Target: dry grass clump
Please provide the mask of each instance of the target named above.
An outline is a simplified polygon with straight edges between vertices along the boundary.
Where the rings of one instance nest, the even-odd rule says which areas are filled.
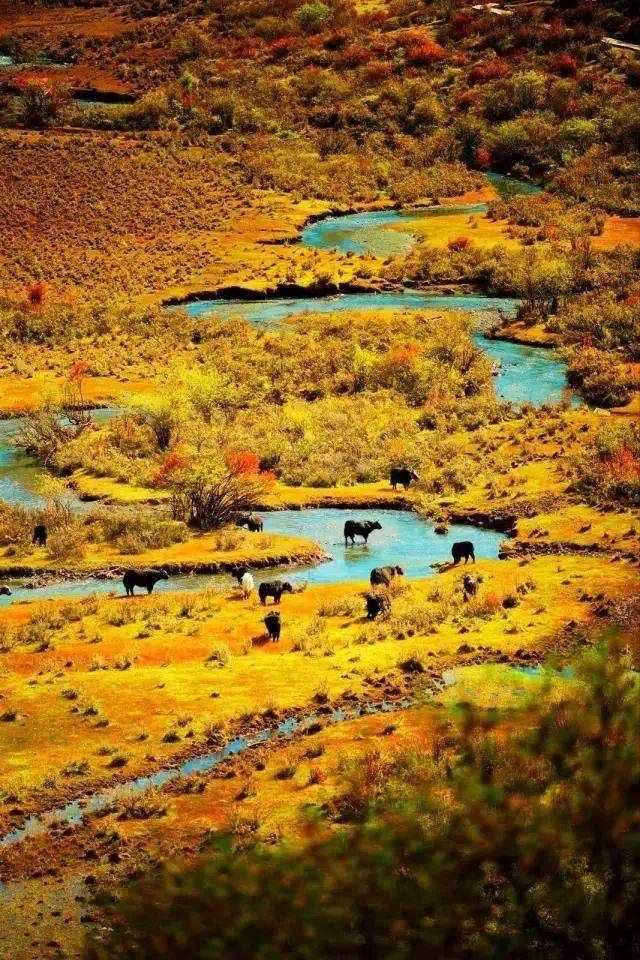
[[[157,788],[150,788],[138,793],[124,794],[118,801],[118,808],[117,819],[122,821],[133,820],[146,820],[164,817],[168,811],[168,803]]]

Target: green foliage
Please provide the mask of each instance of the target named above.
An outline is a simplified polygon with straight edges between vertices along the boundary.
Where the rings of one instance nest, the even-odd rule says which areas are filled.
[[[327,26],[332,18],[333,12],[330,6],[318,0],[311,0],[302,5],[298,10],[296,16],[297,23],[304,32],[309,33],[314,33],[318,32]]]

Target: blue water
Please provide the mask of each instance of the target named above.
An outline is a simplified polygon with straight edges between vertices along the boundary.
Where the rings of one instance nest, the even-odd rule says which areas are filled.
[[[433,575],[430,563],[451,559],[451,544],[457,540],[473,540],[477,557],[497,557],[502,534],[468,525],[453,525],[446,536],[433,534],[433,524],[410,512],[383,510],[310,509],[268,512],[263,514],[265,531],[300,537],[317,543],[332,560],[315,566],[273,567],[254,571],[255,583],[280,577],[288,578],[294,583],[326,584],[368,579],[373,566],[398,565],[404,567],[407,577],[423,577]],[[12,597],[0,596],[0,607],[19,600],[38,600],[112,594],[124,596],[121,580],[100,580],[86,577],[53,583],[32,589],[25,586],[25,578],[3,580],[12,588]],[[160,582],[155,587],[154,594],[178,591],[227,590],[236,584],[230,574],[181,574]],[[378,519],[383,529],[372,534],[367,547],[358,542],[355,547],[345,547],[343,535],[344,521],[348,519]],[[135,566],[137,557],[131,556],[129,564]]]
[[[20,429],[20,418],[9,420],[0,420],[0,500],[13,504],[19,504],[28,509],[43,507],[46,502],[38,490],[39,481],[46,472],[37,459],[30,456],[11,442]],[[102,422],[116,415],[120,412],[116,407],[92,410],[92,418],[98,422]],[[88,505],[82,502],[70,490],[67,500],[75,509],[87,509]]]
[[[408,253],[415,240],[413,225],[418,222],[459,213],[471,215],[487,213],[487,203],[460,205],[437,205],[366,212],[328,217],[307,225],[301,233],[301,243],[309,247],[326,250],[335,249],[343,253],[367,253],[380,256],[402,255]],[[518,194],[532,195],[540,192],[540,187],[496,173],[488,173],[487,177],[500,197]]]
[[[477,558],[496,558],[504,535],[494,531],[463,525],[451,525],[448,535],[438,535],[433,532],[433,523],[410,512],[388,510],[324,509],[298,511],[277,511],[263,514],[265,531],[303,537],[320,545],[334,559],[304,572],[296,579],[308,579],[310,584],[322,584],[369,579],[371,569],[376,566],[401,565],[407,577],[424,577],[433,574],[430,563],[451,560],[451,545],[457,541],[470,539],[474,542]],[[367,547],[358,539],[355,546],[345,547],[343,534],[344,524],[347,519],[366,519],[379,520],[383,529],[372,532]]]
[[[186,310],[191,316],[214,317],[226,320],[242,318],[261,328],[286,331],[284,320],[288,317],[305,313],[330,313],[391,308],[396,309],[427,309],[456,310],[470,313],[480,319],[498,315],[515,316],[520,302],[516,299],[476,295],[454,296],[434,296],[418,290],[407,289],[397,292],[343,294],[320,298],[282,298],[263,300],[230,300],[218,299],[195,302],[187,305]],[[479,332],[474,335],[475,342],[497,365],[495,390],[498,397],[514,403],[528,402],[537,407],[545,403],[558,403],[568,399],[577,402],[575,396],[568,392],[565,373],[565,365],[556,351],[488,339]],[[186,309],[183,305],[167,309]]]

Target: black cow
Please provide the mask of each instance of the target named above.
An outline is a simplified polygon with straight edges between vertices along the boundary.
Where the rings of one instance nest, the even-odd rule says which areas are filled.
[[[371,570],[370,579],[372,586],[380,585],[389,586],[396,575],[400,576],[404,576],[404,570],[399,566],[387,566],[383,567],[374,568]]]
[[[360,536],[364,539],[365,545],[368,541],[368,538],[373,531],[382,529],[381,524],[377,521],[364,521],[346,520],[344,527],[345,546],[348,545],[348,541],[351,540],[352,546],[355,542],[355,537]]]
[[[260,600],[263,605],[266,605],[266,601],[268,597],[272,597],[275,604],[279,604],[283,593],[293,593],[293,587],[288,581],[276,580],[278,581],[264,582],[259,585],[258,591]]]
[[[11,596],[12,592],[8,586],[4,585],[3,585],[1,586],[0,587],[0,596]]]
[[[479,583],[479,579],[469,574],[465,574],[462,580],[463,594],[464,601],[468,601],[477,594]]]
[[[455,566],[464,558],[466,563],[470,557],[475,564],[474,544],[470,541],[462,541],[453,544],[451,552]]]
[[[368,620],[375,620],[378,615],[389,610],[391,605],[389,597],[385,594],[372,593],[365,594],[366,610],[366,615]]]
[[[406,467],[395,467],[391,469],[390,476],[390,483],[393,489],[396,490],[399,483],[406,490],[408,489],[412,482],[417,482],[419,478],[418,474]]]
[[[237,580],[238,585],[240,585],[243,577],[246,573],[250,572],[248,567],[244,566],[239,566],[230,568],[230,575]]]
[[[159,571],[149,570],[128,570],[124,572],[123,583],[127,596],[134,596],[134,587],[138,586],[146,589],[148,594],[151,594],[156,583],[162,580],[168,580],[169,576],[167,572],[163,570]]]
[[[42,547],[46,547],[48,534],[47,527],[43,524],[39,524],[34,527],[32,542],[35,545]]]
[[[238,520],[238,526],[246,526],[250,532],[262,532],[264,525],[262,518],[255,515],[249,515]]]
[[[281,620],[279,611],[270,611],[265,617],[263,621],[267,629],[269,640],[273,642],[279,642],[281,631]]]

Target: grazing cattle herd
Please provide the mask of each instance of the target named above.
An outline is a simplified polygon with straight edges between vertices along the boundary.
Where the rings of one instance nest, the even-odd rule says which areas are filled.
[[[391,610],[391,604],[389,590],[396,577],[404,576],[404,569],[397,564],[372,568],[370,575],[371,591],[364,594],[366,619],[373,620]],[[125,571],[122,580],[126,596],[133,597],[135,586],[146,590],[148,595],[152,594],[155,585],[160,581],[170,579],[166,570],[142,570],[130,569]],[[357,521],[349,518],[344,525],[344,535],[345,547],[354,546],[356,537],[361,537],[365,547],[372,532],[382,530],[382,524],[376,520]],[[278,580],[260,582],[258,589],[259,602],[265,607],[270,597],[275,607],[280,604],[283,594],[296,592],[290,581]],[[243,598],[249,601],[255,589],[254,576],[247,565],[239,565],[231,568],[229,572],[241,589]],[[474,545],[470,540],[453,543],[451,551],[454,567],[463,559],[467,565],[469,558],[475,563]],[[264,618],[268,639],[274,643],[280,640],[282,625],[280,611],[270,610]],[[399,483],[406,489],[419,478],[415,472],[406,467],[396,467],[391,470],[390,481],[394,490]],[[465,574],[461,582],[463,598],[467,602],[477,595],[483,577]],[[238,526],[246,526],[250,532],[263,532],[263,518],[249,513],[237,521]],[[46,547],[48,536],[46,524],[36,524],[33,530],[33,544],[42,547]],[[11,596],[10,587],[0,584],[0,596]],[[447,528],[440,520],[434,531],[438,533],[445,533]]]

